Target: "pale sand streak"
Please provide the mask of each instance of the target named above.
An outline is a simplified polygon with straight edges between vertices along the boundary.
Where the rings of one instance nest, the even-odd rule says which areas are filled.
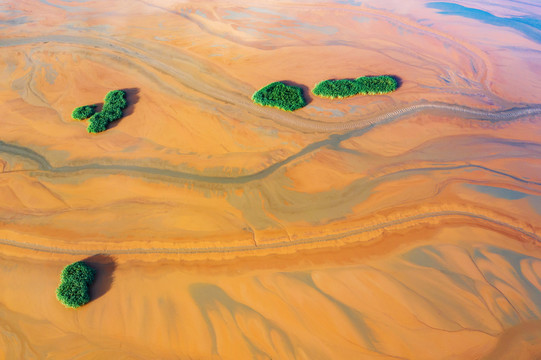
[[[321,243],[335,241],[346,237],[383,229],[389,230],[389,227],[395,226],[411,222],[434,218],[453,217],[462,217],[471,218],[484,221],[516,231],[538,242],[540,241],[539,235],[519,227],[497,220],[491,218],[487,216],[470,212],[460,211],[442,211],[438,212],[433,212],[411,216],[340,233],[331,235],[306,239],[284,241],[267,244],[262,244],[255,246],[250,246],[199,248],[195,247],[185,248],[139,248],[117,249],[93,249],[81,250],[55,247],[6,239],[0,239],[0,244],[14,247],[42,252],[61,254],[84,255],[90,255],[98,253],[112,255],[141,254],[197,254],[228,253],[250,251],[284,248],[308,244]]]

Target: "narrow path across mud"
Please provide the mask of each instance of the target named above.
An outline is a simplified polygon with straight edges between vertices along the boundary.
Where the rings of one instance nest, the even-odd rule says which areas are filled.
[[[485,215],[462,211],[441,211],[439,212],[431,212],[402,218],[351,230],[341,233],[318,237],[304,239],[281,241],[253,246],[195,247],[187,247],[165,248],[161,247],[147,248],[103,249],[77,249],[48,246],[34,243],[22,242],[6,239],[0,239],[0,244],[14,247],[42,252],[61,254],[84,255],[92,255],[97,253],[109,255],[154,254],[194,254],[231,253],[284,248],[317,243],[322,243],[334,241],[351,236],[383,229],[392,230],[392,227],[412,222],[416,222],[436,218],[462,218],[479,220],[517,232],[537,242],[541,240],[538,234],[505,222],[491,218]]]

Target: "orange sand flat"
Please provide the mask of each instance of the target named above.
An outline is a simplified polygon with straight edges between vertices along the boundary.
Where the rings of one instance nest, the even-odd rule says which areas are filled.
[[[0,5],[0,283],[0,359],[537,359],[541,357],[541,115],[539,70],[541,47],[533,29],[514,26],[516,19],[541,15],[535,4],[498,2],[474,5],[500,19],[499,26],[464,16],[443,13],[424,0],[312,2],[250,1],[108,1],[18,0]],[[359,96],[335,101],[314,96],[309,90],[320,80],[383,74],[399,76],[402,84],[395,93],[379,96]],[[65,309],[54,297],[63,266],[82,259],[98,270],[91,302],[78,310]],[[122,118],[101,135],[87,134],[87,122],[70,119],[75,106],[101,103],[107,91],[125,88],[129,104]],[[309,104],[293,114],[253,104],[250,97],[259,88],[276,80],[302,86]]]

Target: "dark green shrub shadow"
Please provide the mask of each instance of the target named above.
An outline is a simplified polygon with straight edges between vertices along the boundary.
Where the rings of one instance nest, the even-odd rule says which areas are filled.
[[[400,88],[402,88],[401,87],[403,83],[403,79],[400,77],[396,75],[387,74],[383,76],[387,76],[392,78],[396,81],[397,87],[396,85],[396,90]]]
[[[115,259],[112,256],[104,254],[97,254],[83,260],[83,262],[87,264],[96,271],[94,281],[89,288],[90,301],[96,300],[107,293],[113,284],[114,278],[114,273],[117,267]]]

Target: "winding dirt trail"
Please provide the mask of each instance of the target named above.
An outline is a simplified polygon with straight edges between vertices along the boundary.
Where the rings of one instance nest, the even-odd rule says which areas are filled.
[[[467,218],[499,226],[523,235],[537,242],[541,241],[541,237],[538,234],[509,223],[494,219],[490,217],[472,212],[460,211],[441,211],[439,212],[432,212],[410,216],[352,230],[341,233],[324,236],[305,239],[282,241],[260,244],[253,246],[238,246],[196,247],[154,248],[155,247],[137,248],[111,249],[88,249],[82,250],[78,249],[57,247],[6,239],[0,239],[0,244],[14,247],[42,252],[60,254],[83,255],[103,254],[112,255],[151,254],[204,254],[237,253],[275,249],[320,243],[326,243],[352,236],[383,229],[391,231],[395,226],[402,225],[409,223],[415,223],[417,227],[421,221],[437,218]]]

